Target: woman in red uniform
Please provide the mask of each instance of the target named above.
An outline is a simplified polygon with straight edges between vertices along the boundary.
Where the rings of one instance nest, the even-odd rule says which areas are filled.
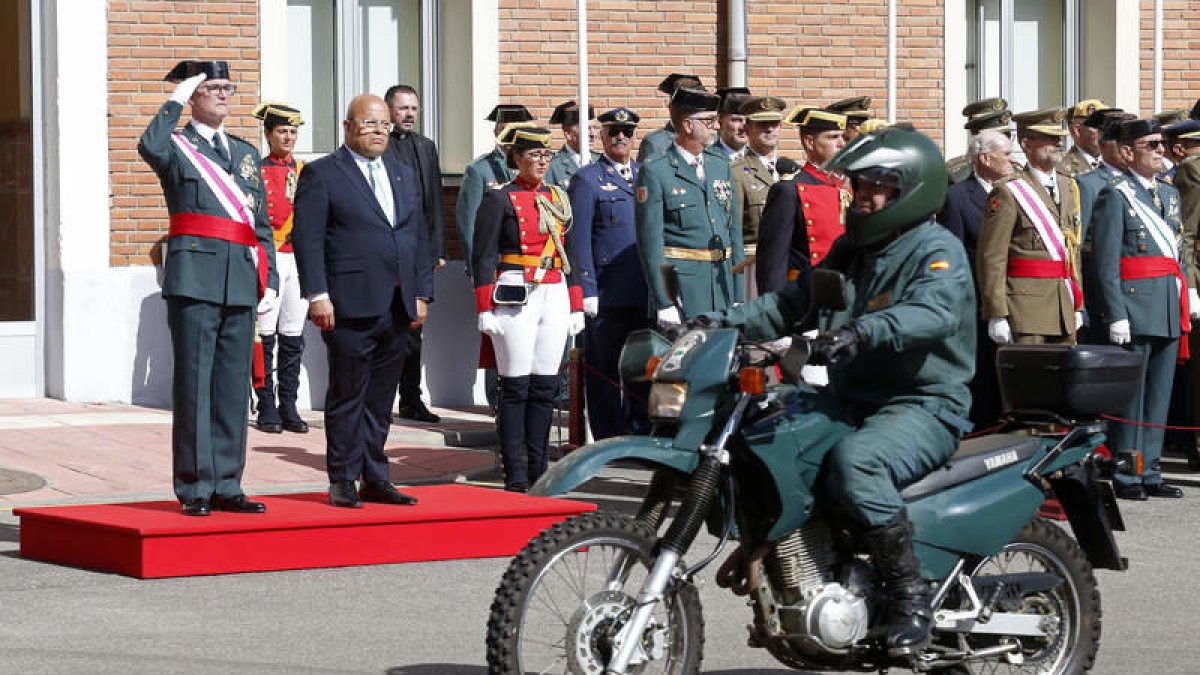
[[[473,267],[479,330],[492,338],[500,379],[499,429],[506,490],[526,491],[547,469],[547,446],[559,381],[558,373],[567,337],[583,330],[582,291],[567,258],[564,240],[571,223],[571,211],[566,192],[542,182],[552,157],[550,132],[544,128],[524,126],[505,129],[499,140],[508,146],[508,165],[519,174],[513,181],[485,194],[476,215],[473,245]]]

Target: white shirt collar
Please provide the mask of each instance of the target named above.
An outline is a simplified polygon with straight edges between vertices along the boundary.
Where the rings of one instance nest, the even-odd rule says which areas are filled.
[[[373,160],[361,155],[353,150],[348,146],[344,146],[357,163],[364,166],[360,168],[365,168],[365,165],[372,163],[382,163],[382,157]]]
[[[632,169],[631,164],[632,162],[625,163],[623,164],[615,160],[607,155],[604,157],[611,166],[619,171],[623,169]]]
[[[1155,179],[1152,177],[1148,179],[1133,171],[1129,171],[1128,173],[1137,179],[1140,184],[1148,191],[1153,192],[1157,188]]]
[[[993,187],[991,182],[987,181],[980,176],[976,171],[973,175],[975,179],[983,188],[986,194],[990,194]]]
[[[702,158],[689,152],[676,142],[674,145],[676,149],[687,163],[692,164],[698,162],[702,163]]]
[[[1095,167],[1100,160],[1099,156],[1094,156],[1087,152],[1079,145],[1074,146],[1085,159],[1091,166]]]
[[[191,125],[196,131],[200,135],[208,142],[212,144],[214,135],[219,132],[224,133],[223,122],[220,127],[214,128],[199,121],[193,118],[190,122]]]
[[[1056,175],[1054,170],[1047,174],[1037,169],[1036,167],[1029,165],[1029,170],[1042,186],[1052,186],[1057,187]]]

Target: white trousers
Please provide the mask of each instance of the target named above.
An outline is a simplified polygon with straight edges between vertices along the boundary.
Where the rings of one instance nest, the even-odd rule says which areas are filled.
[[[269,336],[278,333],[285,336],[294,337],[302,335],[305,320],[308,313],[308,302],[300,295],[300,286],[294,253],[287,253],[276,251],[276,267],[279,280],[279,301],[274,309],[258,318],[258,331],[260,335]]]
[[[493,339],[499,375],[503,377],[516,377],[528,375],[556,375],[559,371],[568,335],[568,321],[570,313],[570,303],[567,285],[561,282],[534,285],[529,292],[527,304],[519,306],[497,306],[494,311],[504,332],[502,336]],[[520,283],[524,273],[516,270],[508,270],[501,273],[497,283]]]

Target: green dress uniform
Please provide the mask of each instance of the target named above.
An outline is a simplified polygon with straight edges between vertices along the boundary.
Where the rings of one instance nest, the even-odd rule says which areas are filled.
[[[896,485],[903,485],[941,466],[956,450],[958,437],[970,426],[966,419],[970,405],[969,387],[975,364],[975,294],[965,250],[952,233],[931,220],[903,231],[880,249],[856,248],[847,236],[840,237],[819,267],[839,270],[846,276],[849,307],[822,320],[821,330],[837,329],[855,321],[865,336],[856,356],[833,364],[829,369],[830,392],[848,405],[857,423],[867,419],[859,431],[846,437],[832,454],[827,489],[855,519],[874,528],[890,521],[904,506]],[[809,303],[808,277],[802,277],[773,292],[725,313],[725,323],[741,328],[750,339],[773,339],[790,334],[793,324],[805,316]]]
[[[1191,155],[1177,163],[1172,183],[1180,195],[1180,217],[1184,243],[1183,252],[1187,267],[1188,286],[1192,288],[1200,288],[1200,267],[1196,263],[1197,257],[1196,252],[1197,234],[1200,229],[1200,155]],[[1187,391],[1188,403],[1187,408],[1191,426],[1200,424],[1200,358],[1191,358],[1187,366]],[[1192,354],[1200,354],[1200,330],[1193,330],[1189,335],[1189,346]]]
[[[254,251],[248,246],[213,237],[184,235],[168,238],[163,289],[174,355],[172,440],[174,491],[181,502],[218,497],[232,498],[243,494],[240,484],[245,461],[248,404],[250,391],[255,318],[259,282]],[[159,109],[140,139],[138,152],[159,178],[170,215],[190,214],[227,219],[228,215],[197,170],[171,138],[184,106],[170,100]],[[206,158],[228,171],[248,198],[253,213],[255,236],[265,251],[268,267],[267,286],[277,289],[272,232],[259,167],[260,157],[254,145],[227,133],[229,158],[223,157],[190,123],[179,132]]]
[[[672,304],[664,286],[660,266],[668,261],[678,269],[685,313],[694,316],[706,312],[723,310],[744,299],[744,282],[732,272],[732,267],[743,260],[744,254],[740,213],[734,208],[736,197],[728,160],[710,148],[701,153],[705,177],[702,181],[673,144],[666,152],[655,157],[638,171],[635,214],[638,248],[649,289],[651,315]]]
[[[569,188],[571,179],[575,176],[580,167],[575,158],[575,154],[564,145],[553,157],[544,178],[545,183],[559,186],[565,190]],[[600,154],[591,150],[591,161],[595,162],[600,158]]]
[[[472,246],[474,235],[474,224],[477,212],[486,190],[497,188],[511,181],[516,176],[515,172],[507,168],[505,154],[497,147],[492,151],[476,158],[465,170],[456,203],[456,222],[465,263],[467,276],[472,276]]]
[[[639,146],[637,161],[643,164],[650,159],[665,152],[674,142],[676,133],[672,123],[669,120],[665,126],[649,133],[643,138]]]
[[[1078,175],[1076,179],[1080,194],[1080,211],[1083,228],[1082,241],[1080,248],[1080,266],[1084,299],[1087,315],[1086,326],[1079,332],[1080,341],[1092,344],[1108,344],[1107,325],[1110,320],[1106,317],[1100,300],[1099,277],[1096,271],[1093,256],[1094,245],[1092,240],[1094,232],[1092,215],[1098,196],[1106,187],[1124,179],[1122,173],[1111,168],[1107,164],[1101,163],[1100,167],[1092,171]]]
[[[1153,181],[1158,200],[1133,174],[1126,173],[1126,179],[1108,186],[1100,192],[1093,213],[1093,257],[1098,280],[1104,329],[1114,321],[1128,320],[1133,349],[1144,356],[1145,381],[1138,395],[1121,417],[1150,425],[1166,424],[1182,328],[1181,292],[1186,298],[1187,284],[1179,284],[1175,274],[1140,271],[1136,268],[1150,258],[1182,267],[1183,279],[1187,278],[1186,262],[1181,253],[1180,196],[1174,187],[1159,178]],[[1159,466],[1165,430],[1157,426],[1146,427],[1112,422],[1108,446],[1116,452],[1141,450],[1145,471],[1139,476],[1119,472],[1114,478],[1118,484],[1156,486],[1163,482]],[[1160,232],[1139,213],[1137,202],[1164,221],[1167,232]],[[1133,193],[1133,203],[1126,197],[1127,191]]]

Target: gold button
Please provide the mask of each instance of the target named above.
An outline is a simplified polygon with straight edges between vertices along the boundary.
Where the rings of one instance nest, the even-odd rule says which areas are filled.
[[[813,220],[809,219],[807,219],[806,222],[808,225],[812,225],[813,224]]]

